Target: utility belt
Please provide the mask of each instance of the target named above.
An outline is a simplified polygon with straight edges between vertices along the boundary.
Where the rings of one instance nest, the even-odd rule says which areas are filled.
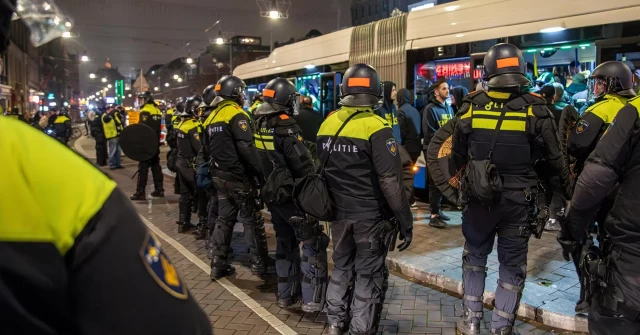
[[[393,217],[388,220],[382,220],[378,226],[377,233],[385,248],[389,251],[393,251],[395,248],[396,242],[399,232],[399,224],[398,220],[394,217]]]
[[[538,195],[539,191],[538,188],[529,187],[524,189],[525,199],[529,205],[529,209],[525,218],[521,222],[525,224],[518,228],[507,228],[498,230],[498,235],[503,237],[508,236],[515,236],[527,238],[533,235],[536,239],[541,239],[544,228],[550,216],[549,208],[545,206],[542,207],[538,206]]]

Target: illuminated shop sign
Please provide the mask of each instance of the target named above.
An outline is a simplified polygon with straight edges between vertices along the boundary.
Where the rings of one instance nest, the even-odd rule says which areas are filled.
[[[436,63],[436,73],[437,77],[452,78],[466,78],[471,77],[471,73],[470,64],[467,62],[455,62],[451,63]],[[482,77],[482,69],[473,69],[473,79],[478,79]]]

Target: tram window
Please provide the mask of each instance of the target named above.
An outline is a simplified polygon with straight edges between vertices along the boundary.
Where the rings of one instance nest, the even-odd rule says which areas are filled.
[[[472,82],[482,77],[482,69],[477,69],[471,70],[470,60],[467,56],[466,58],[450,59],[416,64],[414,69],[415,79],[416,108],[420,108],[428,103],[428,97],[429,89],[437,79],[443,78],[448,82],[450,87],[461,86],[466,88],[470,87]]]

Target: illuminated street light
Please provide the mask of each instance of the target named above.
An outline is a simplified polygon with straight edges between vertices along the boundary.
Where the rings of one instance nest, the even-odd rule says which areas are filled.
[[[132,96],[132,94],[128,94],[128,97],[131,98]]]
[[[176,80],[180,77],[179,76],[178,74],[174,74],[173,79],[177,79]]]
[[[169,83],[165,83],[165,87],[169,87],[171,85]]]
[[[88,56],[84,55],[82,56],[81,57],[81,61],[84,62],[88,62],[90,60]]]
[[[111,84],[108,84],[107,88],[110,88],[108,89],[112,88],[112,85]]]
[[[178,78],[177,80],[178,82],[182,82],[184,80],[182,78]]]
[[[90,79],[95,79],[96,77],[97,76],[93,73],[90,73],[89,75]]]
[[[154,87],[154,91],[159,91],[159,87]]]
[[[217,38],[215,39],[215,43],[219,45],[224,44],[225,40],[224,41],[223,35],[221,30],[219,30]]]
[[[102,78],[101,81],[103,82],[107,82],[107,79],[106,78]]]
[[[65,31],[67,32],[63,32],[62,37],[65,38],[71,38],[72,36],[71,32]]]
[[[188,64],[192,64],[193,63],[193,59],[190,57],[189,56],[186,60],[186,61]]]
[[[280,13],[276,10],[271,10],[269,13],[269,17],[272,19],[279,19],[280,15]]]

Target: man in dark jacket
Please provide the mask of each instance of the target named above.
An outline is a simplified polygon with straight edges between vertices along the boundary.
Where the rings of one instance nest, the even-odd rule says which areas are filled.
[[[105,136],[101,118],[105,109],[100,108],[96,110],[94,118],[90,122],[91,133],[95,140],[96,160],[97,165],[102,166],[106,166],[108,157],[107,144],[107,140]],[[104,104],[101,105],[104,106]]]
[[[317,159],[316,148],[316,144],[317,134],[323,121],[322,115],[318,112],[314,110],[311,97],[302,97],[301,106],[298,115],[294,116],[294,119],[301,130],[303,139],[303,143],[310,152],[313,158]]]
[[[462,86],[456,86],[451,89],[451,98],[452,102],[451,106],[455,115],[458,111],[460,107],[465,96],[467,96],[469,92],[467,88]]]
[[[401,132],[401,139],[403,146],[409,154],[414,165],[421,153],[421,137],[422,131],[420,114],[416,108],[415,109],[411,103],[411,94],[409,90],[404,88],[399,90],[397,97],[399,109],[397,114],[398,122]]]
[[[440,127],[445,124],[455,116],[451,107],[447,105],[446,100],[449,96],[449,85],[445,80],[439,79],[433,86],[433,91],[430,102],[423,111],[422,126],[424,134],[423,149],[426,158],[426,152],[431,139]],[[430,175],[428,175],[429,197],[431,213],[429,225],[436,228],[444,228],[448,225],[443,221],[448,221],[450,218],[443,214],[440,207],[442,198],[442,195],[433,182]]]
[[[392,129],[394,136],[399,143],[403,145],[400,127],[398,123],[398,119],[397,112],[394,102],[397,95],[396,84],[390,81],[384,81],[383,84],[383,104],[379,109],[375,111],[377,114],[388,122]]]

